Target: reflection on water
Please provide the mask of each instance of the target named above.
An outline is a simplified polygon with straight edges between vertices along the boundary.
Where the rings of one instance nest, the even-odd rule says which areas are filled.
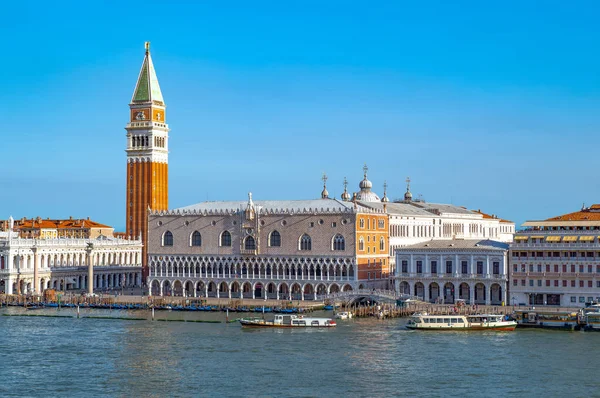
[[[151,397],[216,395],[223,396],[485,396],[495,394],[565,396],[592,396],[597,394],[596,370],[600,363],[595,351],[599,345],[600,333],[566,332],[527,330],[512,332],[425,332],[404,330],[404,320],[381,321],[373,319],[340,321],[335,329],[243,329],[236,323],[225,324],[223,313],[156,312],[157,319],[220,320],[224,323],[151,322],[149,313],[121,311],[84,310],[82,316],[148,317],[148,321],[0,316],[0,348],[4,361],[0,396],[147,396]],[[75,315],[74,310],[38,309],[34,314]],[[21,308],[0,309],[4,313],[24,313]]]

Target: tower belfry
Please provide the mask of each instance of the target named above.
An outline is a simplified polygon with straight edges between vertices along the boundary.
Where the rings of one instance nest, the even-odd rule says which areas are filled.
[[[168,210],[168,135],[169,129],[166,123],[166,108],[150,52],[150,42],[145,42],[145,55],[130,104],[130,122],[126,125],[127,135],[127,152],[126,235],[136,239],[141,236],[144,244],[142,257],[143,265],[143,276],[147,277],[147,254],[148,210]]]

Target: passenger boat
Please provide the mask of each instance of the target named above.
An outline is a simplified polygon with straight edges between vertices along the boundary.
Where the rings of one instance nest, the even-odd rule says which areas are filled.
[[[336,326],[336,322],[334,320],[327,318],[306,317],[301,315],[275,315],[273,321],[268,321],[261,318],[245,318],[239,319],[239,321],[243,327],[275,327],[284,328],[307,327],[332,327]]]
[[[512,331],[516,328],[517,323],[513,321],[505,320],[503,315],[492,315],[488,314],[470,315],[438,315],[414,314],[409,320],[406,326],[408,329],[421,330],[454,330],[459,331],[482,330],[505,331]]]
[[[516,310],[513,315],[519,327],[540,328],[545,328],[557,330],[580,330],[580,318],[578,312],[566,311],[554,311],[520,310]]]
[[[353,315],[351,312],[339,312],[335,314],[334,318],[337,319],[345,320],[350,319],[354,316]]]
[[[585,331],[600,331],[600,312],[585,312],[582,318],[582,321],[583,327]]]

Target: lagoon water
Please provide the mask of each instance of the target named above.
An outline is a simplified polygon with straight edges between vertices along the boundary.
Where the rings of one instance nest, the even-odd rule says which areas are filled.
[[[380,321],[373,319],[340,321],[337,328],[314,330],[241,329],[238,323],[193,323],[152,321],[0,316],[0,352],[2,356],[1,397],[39,396],[184,397],[212,396],[227,397],[247,397],[416,396],[420,397],[467,396],[479,397],[496,395],[578,397],[583,396],[600,396],[600,333],[518,330],[514,332],[422,332],[405,330],[403,319]],[[224,320],[224,314],[157,312],[157,318]],[[82,316],[150,316],[145,312],[82,310]],[[73,310],[46,309],[33,311],[37,314],[75,315]],[[0,313],[26,313],[22,308],[4,308]]]

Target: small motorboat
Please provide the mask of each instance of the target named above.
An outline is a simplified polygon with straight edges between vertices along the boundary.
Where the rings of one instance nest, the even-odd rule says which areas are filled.
[[[337,319],[344,320],[351,319],[353,316],[351,312],[339,312],[335,314],[334,318]]]

